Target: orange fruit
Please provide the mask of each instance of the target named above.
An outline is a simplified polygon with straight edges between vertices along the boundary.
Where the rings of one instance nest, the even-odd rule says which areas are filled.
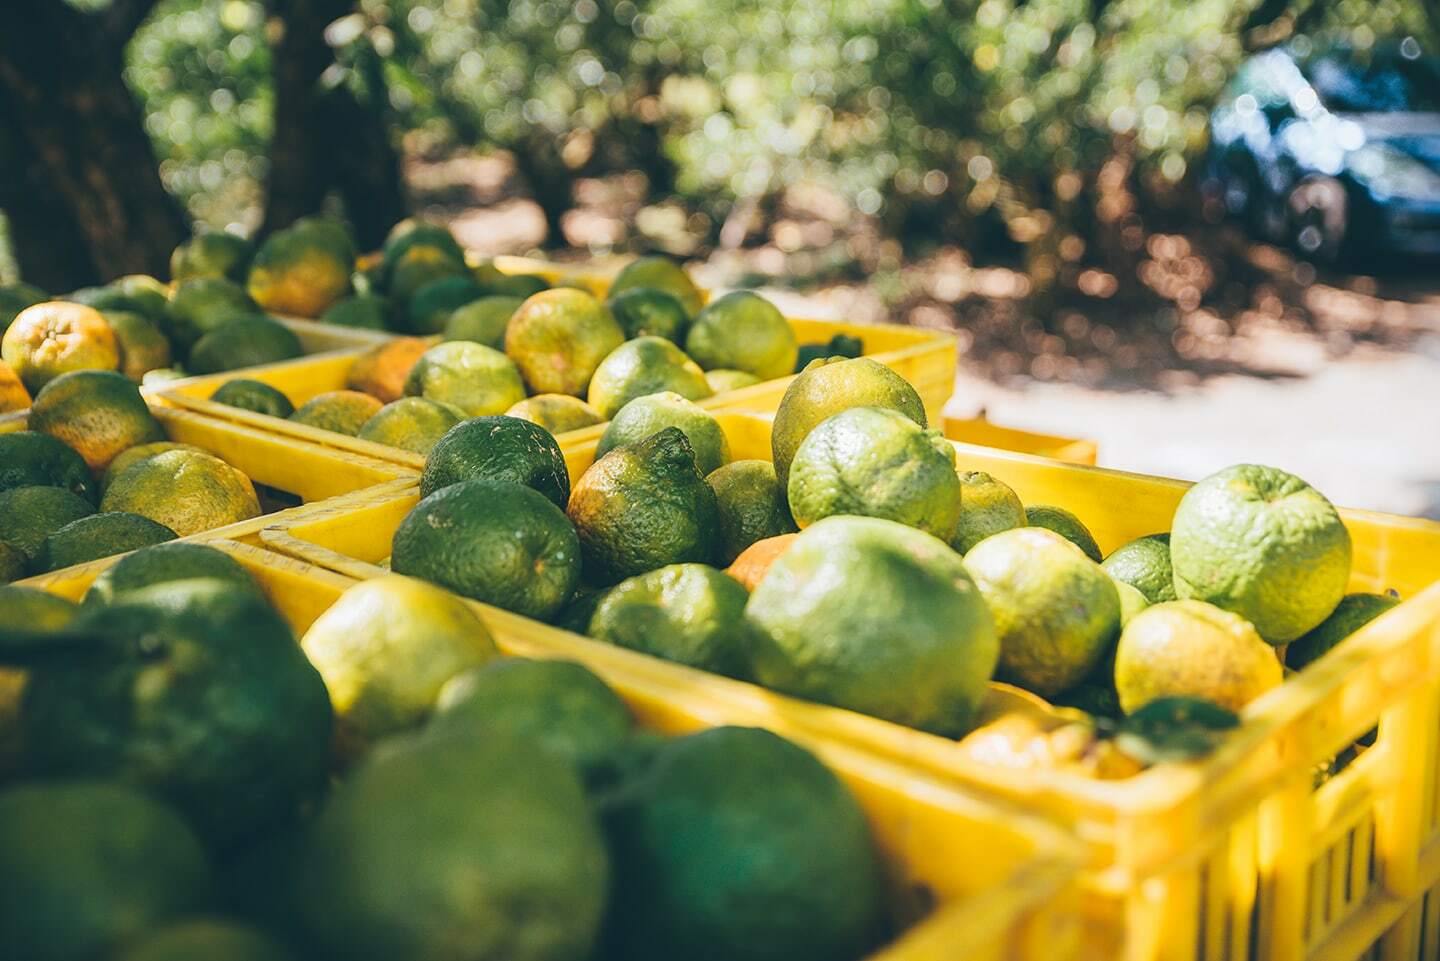
[[[768,571],[772,563],[787,551],[799,535],[791,533],[766,538],[756,542],[741,552],[725,573],[739,581],[749,590],[753,591]]]
[[[3,361],[0,361],[0,414],[21,410],[29,407],[31,403],[30,395],[13,369]]]
[[[423,339],[412,337],[397,337],[366,352],[356,359],[347,379],[347,387],[372,395],[386,404],[405,396],[404,389],[410,370],[432,344]]]
[[[27,307],[15,319],[0,342],[0,356],[15,372],[29,391],[36,392],[60,374],[78,370],[117,370],[120,360],[118,342],[113,330],[99,312],[82,304],[54,301]]]

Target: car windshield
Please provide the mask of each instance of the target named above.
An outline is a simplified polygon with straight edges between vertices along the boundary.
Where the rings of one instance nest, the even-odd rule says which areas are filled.
[[[1369,52],[1365,57],[1355,52],[1328,52],[1317,56],[1306,65],[1306,73],[1323,102],[1334,112],[1440,112],[1440,61],[1423,55],[1413,40],[1407,40],[1392,52]]]

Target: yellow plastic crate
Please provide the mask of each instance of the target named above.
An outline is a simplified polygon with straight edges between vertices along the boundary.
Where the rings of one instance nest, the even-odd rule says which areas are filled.
[[[911,770],[823,738],[802,734],[794,737],[844,779],[866,811],[892,881],[897,914],[922,916],[896,940],[870,957],[869,961],[1069,961],[1077,956],[1080,928],[1075,876],[1079,853],[1075,844],[1048,825]],[[601,676],[629,703],[640,724],[671,735],[726,724],[756,725],[758,719],[705,698],[705,675],[673,677],[669,670],[656,671],[654,660],[561,632],[535,633],[527,620],[472,602],[505,655],[578,660]],[[237,543],[217,539],[209,544],[229,553],[252,573],[298,636],[355,581],[300,561]],[[78,601],[95,577],[115,561],[111,558],[20,582]]]
[[[708,695],[750,711],[784,734],[807,731],[840,740],[955,783],[984,789],[1062,824],[1087,846],[1086,906],[1093,955],[1130,961],[1350,961],[1360,957],[1415,960],[1434,916],[1416,910],[1424,891],[1440,882],[1440,590],[1440,524],[1363,511],[1341,510],[1355,544],[1351,590],[1398,590],[1405,601],[1300,674],[1245,709],[1242,727],[1213,756],[1193,763],[1159,765],[1125,781],[1099,781],[1061,772],[1012,771],[965,760],[948,740],[843,710],[800,701],[720,677],[707,678]],[[1079,514],[1106,552],[1138,536],[1168,529],[1185,482],[1065,464],[1024,454],[955,444],[959,469],[987,471],[1011,485],[1025,502],[1060,505]],[[398,524],[418,500],[418,489],[385,498],[346,498],[263,531],[261,539],[277,549],[359,577],[374,576]],[[769,418],[726,412],[720,418],[736,458],[769,458]],[[1317,790],[1312,772],[1374,727],[1380,729],[1374,746]],[[594,447],[570,446],[565,453],[572,478],[592,463]]]
[[[317,448],[269,433],[207,418],[189,412],[161,406],[151,401],[151,410],[169,439],[207,450],[246,474],[256,485],[263,485],[295,496],[307,503],[370,488],[394,492],[414,484],[416,474],[400,465],[374,460],[346,452]],[[261,529],[305,509],[303,505],[192,535],[185,540],[207,540],[219,537],[256,544]],[[0,422],[0,434],[26,429],[28,421],[22,417],[12,417]]]
[[[1098,454],[1098,445],[1095,441],[1034,432],[996,425],[983,418],[960,418],[945,416],[944,421],[944,433],[947,439],[961,443],[1029,454],[1081,465],[1095,465]]]

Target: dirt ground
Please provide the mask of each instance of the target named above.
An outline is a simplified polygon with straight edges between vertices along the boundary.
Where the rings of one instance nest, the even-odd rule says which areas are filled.
[[[791,313],[868,322],[897,322],[952,331],[960,340],[961,355],[951,413],[985,415],[1004,425],[1096,439],[1103,466],[1192,479],[1237,461],[1258,461],[1297,472],[1342,505],[1440,517],[1440,264],[1400,264],[1381,277],[1321,272],[1273,247],[1253,243],[1233,228],[1201,224],[1186,232],[1151,232],[1136,240],[1130,265],[1139,284],[1077,264],[1063,266],[1065,283],[1052,292],[1034,291],[1029,275],[1007,266],[973,265],[961,249],[941,246],[919,255],[901,255],[832,195],[796,187],[761,226],[734,214],[720,231],[720,244],[690,264],[700,281],[712,287],[760,287]],[[464,244],[489,253],[533,252],[544,240],[544,221],[503,156],[411,163],[408,177],[425,214],[449,221]],[[636,180],[582,181],[566,225],[566,258],[598,257],[624,248],[692,253],[694,216],[668,204],[645,206]]]

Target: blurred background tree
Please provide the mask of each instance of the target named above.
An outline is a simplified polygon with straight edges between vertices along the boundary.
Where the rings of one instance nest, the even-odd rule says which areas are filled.
[[[0,196],[22,272],[53,289],[136,270],[158,272],[188,218],[210,227],[258,233],[322,208],[348,217],[367,247],[418,200],[401,175],[407,163],[486,153],[505,156],[544,221],[543,246],[562,246],[579,185],[602,177],[636,183],[628,211],[665,209],[675,214],[631,223],[605,243],[691,252],[765,242],[783,204],[799,190],[825,209],[834,229],[798,240],[819,249],[812,262],[819,272],[871,274],[944,244],[962,247],[972,262],[1002,261],[1023,267],[1033,297],[1057,297],[1091,264],[1130,278],[1149,231],[1195,211],[1190,186],[1203,147],[1208,106],[1246,51],[1284,41],[1297,31],[1338,34],[1361,46],[1396,31],[1438,40],[1434,5],[1420,0],[887,0],[841,4],[789,0],[125,0],[37,0],[0,12]]]

